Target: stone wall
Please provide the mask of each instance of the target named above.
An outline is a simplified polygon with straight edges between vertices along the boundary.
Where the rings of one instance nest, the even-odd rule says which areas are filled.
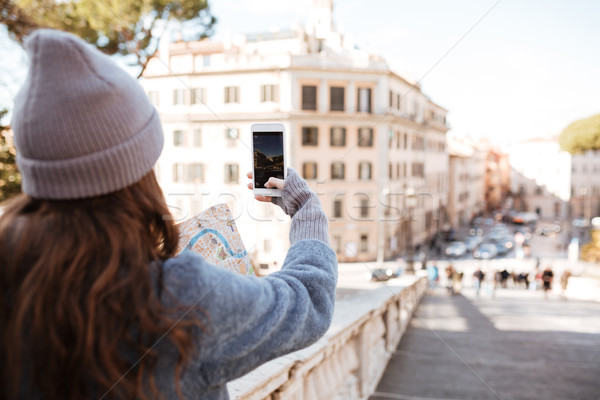
[[[310,347],[268,362],[250,373],[232,382],[228,386],[232,400],[353,400],[366,399],[375,389],[383,373],[391,354],[396,348],[415,310],[427,289],[426,278],[408,277],[398,283],[388,283],[374,290],[359,291],[354,295],[337,302],[332,325],[325,336]]]

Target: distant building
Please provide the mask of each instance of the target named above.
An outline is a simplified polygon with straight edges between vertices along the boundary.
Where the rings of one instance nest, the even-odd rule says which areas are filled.
[[[331,17],[333,0],[313,2],[307,26],[281,32],[238,36],[221,43],[206,41],[172,43],[150,61],[144,74],[144,87],[161,115],[167,144],[155,170],[169,200],[182,217],[189,216],[218,201],[227,201],[234,210],[243,239],[260,263],[272,265],[274,260],[283,260],[288,244],[286,219],[270,205],[256,204],[245,186],[245,172],[251,170],[250,125],[255,122],[274,121],[283,123],[288,133],[287,150],[289,165],[302,174],[319,196],[330,219],[331,244],[341,261],[382,259],[399,255],[410,245],[415,246],[434,234],[446,215],[448,183],[446,140],[446,111],[424,95],[418,85],[393,72],[382,58],[357,49],[352,42],[335,30]],[[409,187],[415,190],[417,199],[409,225],[404,194]]]
[[[518,211],[536,212],[541,219],[566,219],[569,213],[568,204],[570,196],[571,178],[571,157],[568,153],[561,150],[555,137],[535,138],[520,142],[512,146],[509,151],[512,171],[511,182],[511,190],[514,200],[514,208]]]
[[[485,189],[484,193],[485,201],[485,212],[491,213],[503,210],[507,198],[510,191],[511,179],[511,175],[508,155],[501,151],[484,145],[482,148],[486,152],[485,161],[485,176],[484,183]]]
[[[571,173],[570,204],[570,217],[575,218],[584,218],[589,221],[592,217],[600,216],[600,150],[588,151],[582,154],[571,155]]]
[[[463,226],[466,226],[476,215],[485,212],[485,181],[486,153],[473,144],[454,139],[449,141],[448,145],[449,159],[449,178],[450,182],[449,197],[449,221],[453,229]]]

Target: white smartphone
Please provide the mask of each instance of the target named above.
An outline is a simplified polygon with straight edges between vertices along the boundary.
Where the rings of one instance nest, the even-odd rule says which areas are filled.
[[[274,197],[282,197],[282,190],[273,188],[269,189],[264,186],[270,177],[285,179],[287,171],[287,162],[285,154],[285,129],[282,123],[258,123],[251,126],[252,138],[253,164],[253,194]]]

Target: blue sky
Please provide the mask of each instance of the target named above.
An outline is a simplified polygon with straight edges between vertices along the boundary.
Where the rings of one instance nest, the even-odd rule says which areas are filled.
[[[350,34],[360,48],[383,56],[396,71],[420,81],[424,92],[448,110],[452,135],[486,136],[498,144],[530,137],[558,134],[570,122],[600,112],[600,30],[597,19],[600,14],[600,1],[590,0],[443,0],[397,1],[371,0],[367,2],[355,0],[334,1],[334,21],[346,34]],[[312,0],[212,0],[211,7],[218,20],[214,40],[222,39],[227,33],[246,33],[267,31],[273,28],[288,29],[294,22],[305,23]],[[8,42],[0,29],[0,106],[7,103],[23,77],[22,55],[16,46]],[[481,22],[476,23],[489,12]]]

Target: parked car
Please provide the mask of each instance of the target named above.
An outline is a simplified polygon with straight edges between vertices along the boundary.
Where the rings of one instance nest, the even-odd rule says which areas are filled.
[[[534,225],[538,220],[538,216],[536,213],[526,212],[521,212],[516,214],[513,218],[513,223],[517,225]]]
[[[450,244],[445,250],[446,256],[451,257],[460,257],[466,254],[467,248],[466,244],[463,242],[459,241],[455,241]]]
[[[510,234],[510,230],[504,225],[502,224],[494,226],[488,233],[487,236],[490,240],[495,241],[499,241],[505,237],[509,234]]]
[[[413,268],[416,270],[424,268],[425,265],[427,261],[427,255],[424,251],[420,250],[421,251],[415,251],[412,256]],[[404,264],[407,264],[409,260],[409,256],[405,256],[404,259]]]
[[[377,268],[371,271],[371,281],[381,282],[382,281],[386,281],[390,279],[395,278],[398,274],[391,269]]]
[[[584,218],[576,218],[572,220],[572,223],[573,227],[583,228],[584,227],[588,227],[590,223],[590,222],[588,219]]]
[[[492,243],[483,243],[474,251],[473,256],[478,259],[490,259],[496,257],[498,253],[496,245]]]
[[[472,226],[476,226],[483,225],[484,223],[484,218],[482,217],[477,217],[473,219],[471,223]]]
[[[504,241],[498,241],[493,243],[496,247],[497,253],[499,255],[503,255],[509,252],[510,249],[507,247]],[[508,242],[511,243],[512,246],[512,242]]]
[[[474,235],[476,236],[471,236],[467,238],[466,237],[465,244],[467,248],[467,251],[472,252],[477,246],[481,244],[483,240],[482,236],[478,235]]]
[[[552,230],[548,227],[538,227],[536,230],[536,234],[539,236],[550,236],[550,235],[552,232]]]

